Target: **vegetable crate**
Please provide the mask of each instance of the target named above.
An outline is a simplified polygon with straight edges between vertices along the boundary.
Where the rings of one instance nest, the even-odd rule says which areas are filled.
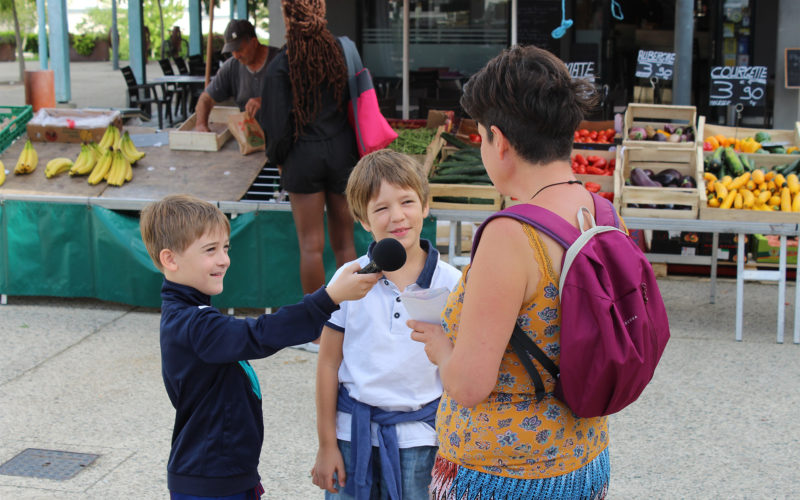
[[[625,113],[622,143],[627,146],[653,146],[679,148],[694,151],[698,144],[699,138],[703,136],[705,117],[698,118],[695,106],[664,105],[629,103]],[[652,139],[648,140],[633,140],[629,138],[632,127],[645,128],[649,126],[657,130],[665,130],[665,126],[685,128],[691,126],[694,132],[694,140],[678,142],[672,142],[668,139],[660,141]]]
[[[596,150],[607,150],[621,143],[621,137],[619,131],[615,131],[615,124],[614,120],[597,121],[590,121],[584,120],[579,125],[575,133],[574,143],[576,148]],[[595,139],[592,139],[592,132],[595,132]],[[610,136],[606,135],[609,131],[614,133]],[[597,137],[598,135],[602,136],[598,141]],[[601,132],[606,132],[606,134],[601,134]]]
[[[431,198],[430,209],[481,210],[496,211],[501,209],[503,204],[503,198],[493,185],[445,184],[430,183],[430,190]]]
[[[755,138],[760,134],[767,134],[771,140],[762,142],[762,151],[770,151],[770,154],[758,153],[745,153],[749,156],[767,157],[771,159],[767,161],[779,160],[774,164],[788,163],[798,158],[796,155],[777,153],[773,153],[771,150],[778,146],[785,148],[795,147],[800,149],[800,122],[796,122],[794,130],[780,129],[763,129],[739,127],[733,127],[711,124],[705,124],[703,131],[703,141],[713,137],[721,136],[725,138],[736,139]]]
[[[800,219],[800,214],[796,212],[770,211],[728,208],[726,209],[709,207],[706,192],[706,183],[701,175],[698,179],[698,190],[699,218],[703,220],[716,220],[771,223],[797,223]]]
[[[26,125],[33,116],[32,105],[26,105],[24,106],[0,106],[0,154],[13,143],[16,138],[26,131]]]
[[[668,169],[673,169],[684,176],[688,175],[693,176],[698,186],[702,182],[703,168],[702,157],[698,148],[690,149],[670,147],[638,147],[624,146],[618,151],[617,164],[614,177],[615,207],[622,216],[685,219],[697,219],[699,202],[705,190],[698,187],[655,187],[626,185],[626,181],[631,178],[631,171],[635,168],[652,170],[656,174]]]
[[[178,129],[169,131],[169,146],[171,150],[218,151],[232,136],[227,124],[227,116],[240,112],[237,106],[215,106],[211,111],[208,118],[209,132],[199,132],[194,130],[197,118],[196,114],[192,114]]]

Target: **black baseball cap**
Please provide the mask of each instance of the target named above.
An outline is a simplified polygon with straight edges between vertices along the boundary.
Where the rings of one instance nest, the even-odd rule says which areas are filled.
[[[249,21],[245,20],[237,20],[235,19],[230,21],[225,30],[224,35],[225,44],[222,50],[223,53],[230,53],[239,49],[239,47],[243,41],[256,37],[255,29]]]

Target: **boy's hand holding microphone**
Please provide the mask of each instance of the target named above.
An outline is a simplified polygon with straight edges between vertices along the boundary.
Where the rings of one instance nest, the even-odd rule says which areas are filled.
[[[383,271],[395,271],[404,265],[406,258],[405,250],[400,242],[392,238],[386,238],[376,243],[372,251],[372,260],[363,269],[355,262],[346,267],[340,276],[325,289],[333,301],[337,304],[347,300],[357,300],[365,296],[381,277]]]

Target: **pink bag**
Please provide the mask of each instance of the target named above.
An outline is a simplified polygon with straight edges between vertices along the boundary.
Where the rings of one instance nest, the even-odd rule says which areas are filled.
[[[354,43],[348,37],[339,37],[344,53],[348,69],[348,80],[350,95],[350,105],[348,109],[348,118],[356,136],[359,154],[361,156],[386,147],[398,136],[381,113],[369,69],[364,68]]]
[[[581,417],[594,417],[616,413],[637,399],[651,379],[670,336],[667,314],[651,265],[641,250],[627,234],[619,229],[620,221],[609,201],[593,193],[597,225],[588,210],[579,212],[578,217],[582,227],[584,214],[588,214],[591,227],[581,232],[557,215],[541,207],[525,204],[515,205],[493,215],[476,231],[472,251],[474,256],[484,226],[491,218],[502,216],[511,217],[526,223],[554,239],[566,249],[559,286],[561,310],[560,360],[558,366],[517,326],[510,343],[534,381],[537,401],[544,397],[544,389],[539,372],[528,355],[532,356],[557,380],[555,396],[565,402],[574,413]]]

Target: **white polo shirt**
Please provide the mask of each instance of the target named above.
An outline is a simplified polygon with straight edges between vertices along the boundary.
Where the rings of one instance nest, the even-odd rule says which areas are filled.
[[[441,396],[443,390],[437,367],[429,361],[424,351],[424,345],[409,338],[412,330],[405,324],[409,317],[400,299],[401,289],[384,277],[361,300],[341,302],[340,309],[332,314],[326,326],[343,333],[343,359],[338,372],[338,380],[348,391],[351,397],[363,403],[389,411],[414,411]],[[419,242],[427,254],[426,262],[418,279],[407,289],[448,287],[452,291],[462,274],[457,268],[439,260],[439,253],[427,239]],[[425,423],[416,421],[396,424],[399,447],[436,446],[436,431]],[[350,441],[351,421],[350,414],[337,411],[337,439]],[[362,267],[370,262],[373,242],[366,255],[356,259]],[[372,423],[372,445],[377,447],[377,424]],[[341,272],[341,267],[330,281],[334,282]]]

